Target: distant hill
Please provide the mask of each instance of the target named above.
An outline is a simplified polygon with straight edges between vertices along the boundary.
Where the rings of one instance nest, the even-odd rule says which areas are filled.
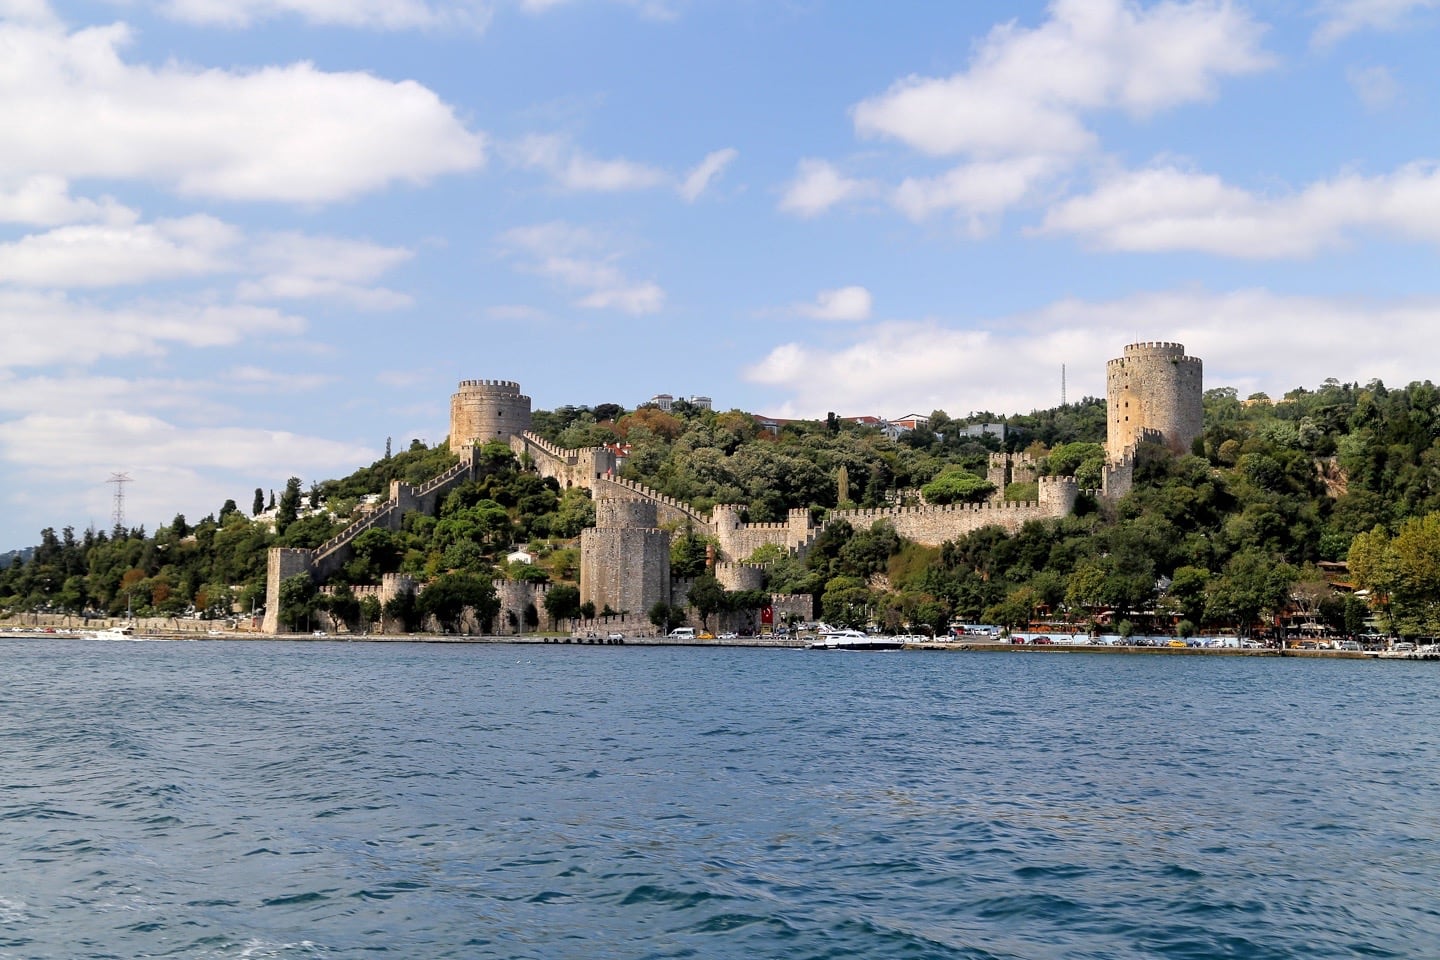
[[[4,553],[0,553],[0,569],[10,566],[18,556],[24,563],[29,561],[34,551],[34,547],[27,547],[22,549],[12,550]]]

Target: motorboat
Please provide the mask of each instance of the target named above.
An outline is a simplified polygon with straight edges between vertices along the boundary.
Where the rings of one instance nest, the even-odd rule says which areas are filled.
[[[903,650],[904,640],[893,636],[873,636],[854,629],[838,629],[821,632],[809,646],[811,649],[842,650]]]
[[[84,635],[87,639],[104,640],[134,640],[134,631],[133,627],[122,625],[88,632]]]

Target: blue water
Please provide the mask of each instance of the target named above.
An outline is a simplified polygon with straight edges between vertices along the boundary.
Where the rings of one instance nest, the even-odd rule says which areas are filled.
[[[855,654],[796,651],[236,642],[163,643],[3,640],[0,659],[0,958],[280,957],[529,958],[1222,958],[1425,957],[1440,954],[1440,745],[1436,664],[1194,657],[904,653]]]

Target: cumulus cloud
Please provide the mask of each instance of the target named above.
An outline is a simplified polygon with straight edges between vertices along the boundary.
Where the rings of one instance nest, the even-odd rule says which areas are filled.
[[[172,61],[157,67],[128,63],[122,56],[131,32],[122,24],[66,32],[58,27],[7,20],[0,27],[0,121],[0,184],[42,175],[70,180],[91,177],[152,181],[183,194],[227,199],[320,203],[343,199],[401,182],[419,183],[441,174],[478,169],[484,162],[484,136],[467,130],[435,93],[414,81],[393,82],[361,72],[324,72],[308,62],[246,71],[199,68]]]
[[[71,196],[68,182],[62,177],[38,174],[22,179],[8,188],[0,184],[0,221],[35,226],[53,226],[81,222],[96,222],[114,225],[134,223],[139,214],[108,196],[96,200]]]
[[[0,281],[29,286],[73,287],[100,287],[141,283],[177,277],[205,275],[231,269],[224,255],[239,240],[240,232],[210,216],[198,215],[170,220],[160,220],[150,224],[65,226],[0,246]]]
[[[635,9],[643,18],[663,21],[674,20],[678,15],[682,0],[616,0],[619,4]],[[522,11],[531,14],[541,14],[557,8],[571,4],[576,0],[519,0],[519,6]]]
[[[0,369],[60,364],[85,365],[104,357],[159,356],[172,346],[197,347],[232,346],[256,335],[300,335],[306,327],[304,319],[266,307],[139,301],[117,307],[73,299],[60,293],[0,289]]]
[[[686,175],[679,187],[680,194],[688,202],[694,202],[707,190],[712,181],[721,175],[724,170],[739,154],[735,148],[725,148],[710,153]]]
[[[934,178],[906,178],[894,192],[891,202],[912,220],[923,221],[935,213],[949,211],[970,219],[972,235],[986,232],[985,218],[999,214],[1019,202],[1055,169],[1055,164],[1046,157],[1028,157],[1006,162],[980,162],[964,164]]]
[[[164,15],[191,23],[229,27],[246,27],[258,22],[286,17],[295,17],[310,23],[380,30],[455,28],[483,30],[491,18],[490,4],[479,0],[446,0],[440,3],[421,0],[262,0],[161,0],[157,5]]]
[[[1144,6],[1129,0],[1051,0],[1045,21],[1030,29],[1013,21],[994,28],[978,45],[966,69],[946,77],[908,76],[884,92],[856,103],[850,112],[856,134],[863,138],[893,140],[930,157],[962,157],[965,161],[938,175],[909,177],[893,188],[846,178],[824,160],[806,160],[783,196],[781,209],[803,216],[815,216],[846,200],[880,193],[906,217],[920,222],[938,213],[953,213],[973,236],[985,235],[1003,212],[1034,196],[1098,147],[1098,137],[1086,124],[1089,113],[1119,110],[1139,119],[1176,105],[1214,98],[1220,79],[1268,69],[1274,60],[1260,48],[1263,27],[1229,0],[1176,0]]]
[[[871,195],[876,191],[875,185],[867,181],[847,177],[827,161],[816,159],[803,159],[798,163],[796,177],[786,185],[779,206],[781,210],[803,217],[814,217],[841,203]]]
[[[835,289],[820,291],[814,303],[798,305],[797,310],[801,315],[820,320],[856,322],[869,319],[873,305],[872,295],[865,287],[854,285]]]
[[[1047,22],[1030,30],[1011,23],[995,28],[980,45],[968,70],[945,78],[907,77],[882,95],[860,102],[853,110],[854,127],[861,136],[892,138],[926,154],[987,156],[1071,154],[1090,149],[1095,139],[1080,118],[1087,111],[1117,108],[1141,117],[1174,105],[1213,97],[1219,78],[1266,69],[1273,61],[1259,49],[1262,28],[1240,8],[1223,0],[1163,3],[1143,8],[1129,0],[1053,0]]]
[[[530,135],[509,145],[508,152],[514,162],[522,168],[540,170],[550,175],[565,190],[611,192],[648,189],[668,183],[671,177],[664,170],[623,159],[600,160],[585,154],[563,137],[554,135]]]
[[[983,409],[1006,415],[1049,407],[1059,403],[1062,365],[1066,366],[1068,396],[1104,396],[1104,363],[1137,338],[1179,341],[1204,361],[1206,386],[1235,386],[1242,395],[1261,390],[1276,396],[1296,386],[1316,386],[1328,377],[1363,382],[1377,378],[1396,385],[1433,376],[1429,359],[1440,347],[1440,299],[1370,301],[1280,296],[1259,289],[1222,294],[1174,292],[1142,295],[1106,302],[1060,301],[1034,313],[1002,318],[970,330],[935,320],[889,323],[859,331],[851,341],[834,348],[791,342],[779,345],[743,374],[748,381],[772,387],[789,398],[771,415],[817,417],[829,410],[889,416],[897,411],[943,409],[955,417]],[[1356,336],[1364,330],[1385,330],[1384,337]],[[1413,349],[1395,351],[1395,342],[1413,343]]]
[[[1076,234],[1105,249],[1133,251],[1192,251],[1253,259],[1303,257],[1343,243],[1354,230],[1373,230],[1431,242],[1440,241],[1440,169],[1433,164],[1410,164],[1387,176],[1344,175],[1310,185],[1299,193],[1277,197],[1261,196],[1223,183],[1218,177],[1165,166],[1120,174],[1101,184],[1093,193],[1060,203],[1045,216],[1040,232]]]
[[[1313,35],[1313,42],[1320,46],[1330,46],[1353,33],[1365,30],[1393,30],[1402,28],[1413,12],[1440,7],[1440,0],[1327,0],[1319,5],[1323,20]]]
[[[260,276],[239,286],[237,295],[247,300],[324,298],[338,300],[363,309],[390,309],[408,306],[414,298],[373,284],[380,276],[413,257],[413,250],[397,247],[387,247],[362,241],[294,233],[276,233],[261,238],[247,256],[248,266]]]
[[[653,282],[635,281],[624,274],[617,265],[620,255],[609,241],[589,229],[561,222],[510,229],[500,237],[504,250],[516,259],[521,270],[550,278],[581,293],[574,305],[592,309],[613,309],[635,316],[657,312],[665,305],[664,290]]]
[[[17,467],[23,477],[44,478],[45,503],[26,504],[8,496],[12,508],[49,517],[109,517],[109,506],[100,481],[120,464],[135,482],[127,491],[127,517],[131,523],[168,521],[177,510],[193,518],[216,511],[223,500],[253,490],[256,477],[327,476],[375,459],[375,452],[361,446],[264,427],[182,423],[148,412],[118,407],[38,412],[0,423],[0,459]]]

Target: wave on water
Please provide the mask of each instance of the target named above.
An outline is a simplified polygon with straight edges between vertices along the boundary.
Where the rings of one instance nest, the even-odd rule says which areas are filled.
[[[1433,678],[1358,661],[948,656],[805,658],[786,651],[630,650],[592,659],[557,649],[519,659],[511,649],[245,643],[121,645],[0,640],[11,680],[0,692],[0,745],[15,759],[0,804],[0,957],[217,957],[604,958],[1102,958],[1106,959],[1424,957],[1440,939],[1430,886],[1440,817],[1416,800],[1440,785],[1440,736],[1429,721]]]

